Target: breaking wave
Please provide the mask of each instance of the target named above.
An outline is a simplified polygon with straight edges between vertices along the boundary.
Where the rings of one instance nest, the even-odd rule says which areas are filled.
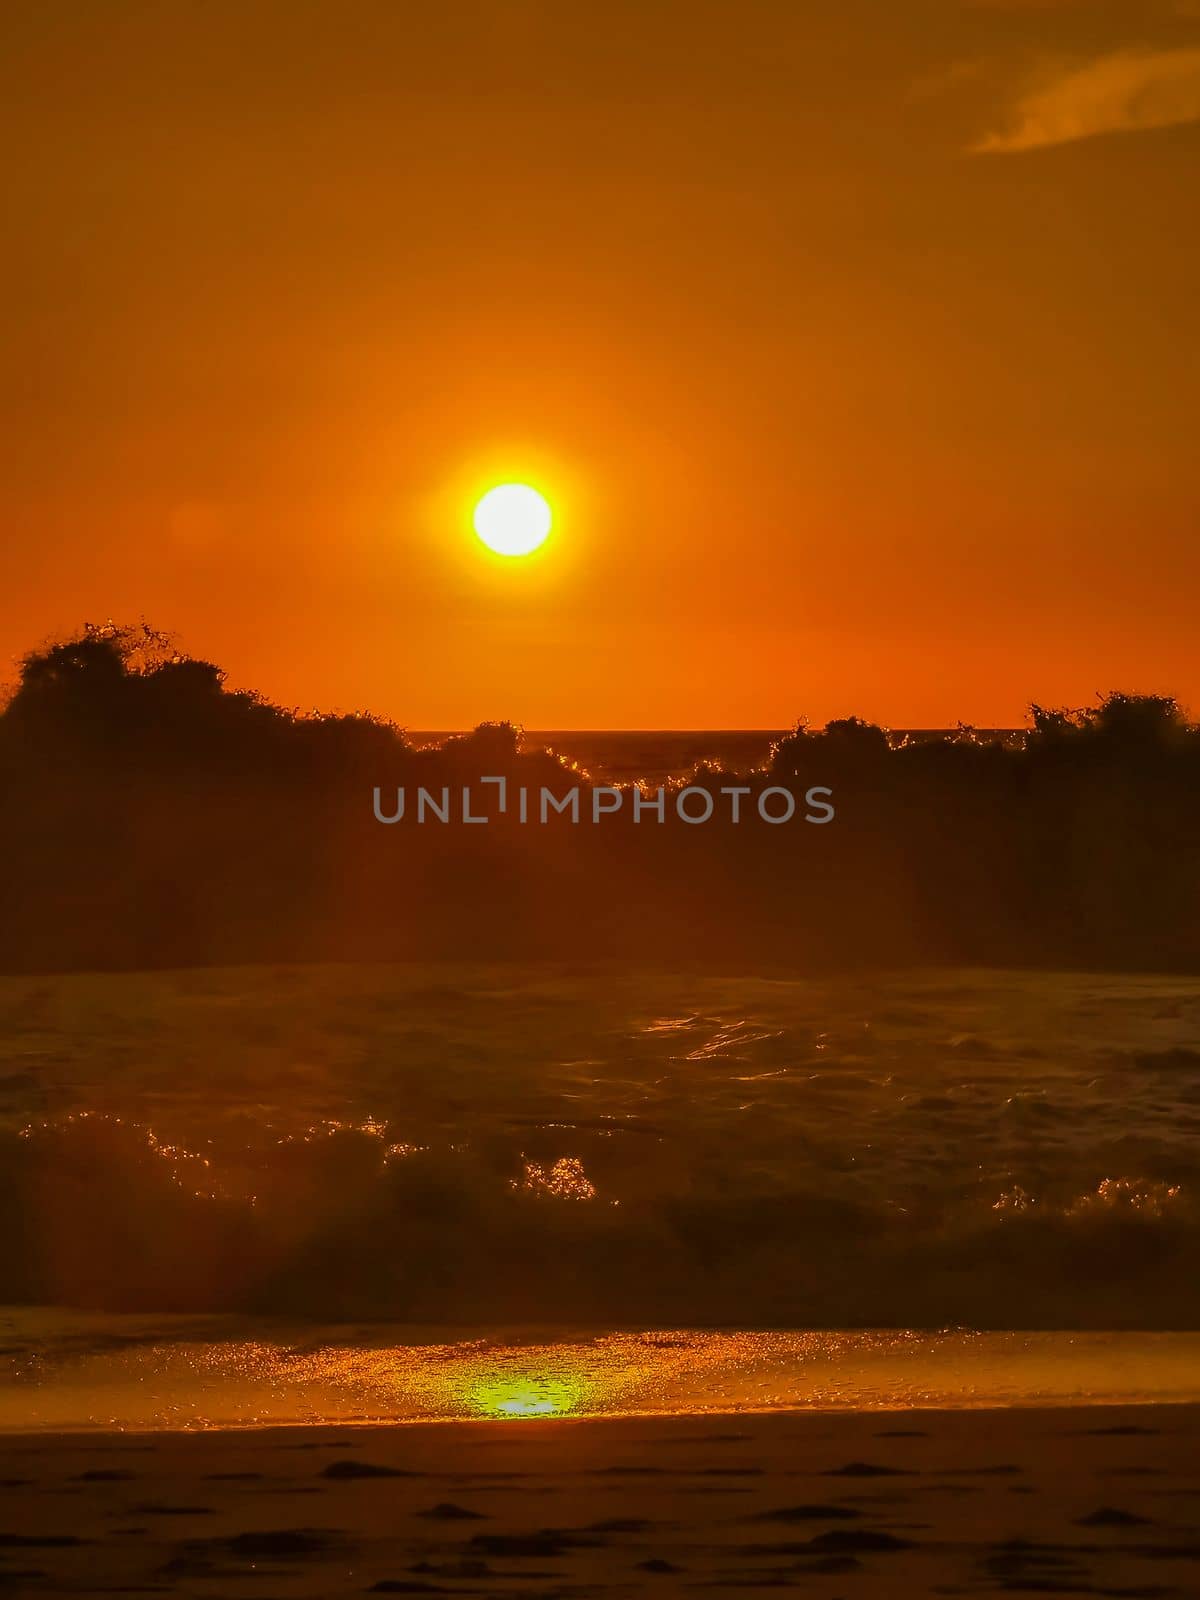
[[[343,968],[253,969],[40,981],[0,993],[13,1070],[0,1077],[0,1300],[138,1311],[220,1311],[483,1326],[1200,1327],[1200,1055],[1200,985],[1188,979],[938,972],[843,982],[504,969]]]
[[[387,1122],[329,1123],[260,1146],[203,1153],[160,1140],[149,1127],[104,1115],[77,1114],[31,1126],[3,1140],[3,1298],[119,1310],[235,1311],[343,1318],[392,1317],[424,1322],[581,1324],[595,1321],[804,1326],[1197,1326],[1200,1217],[1183,1184],[1113,1175],[1078,1193],[1034,1193],[1022,1186],[924,1197],[867,1194],[810,1170],[729,1170],[699,1183],[647,1185],[645,1171],[621,1171],[590,1155],[535,1159],[516,1150],[409,1144]]]

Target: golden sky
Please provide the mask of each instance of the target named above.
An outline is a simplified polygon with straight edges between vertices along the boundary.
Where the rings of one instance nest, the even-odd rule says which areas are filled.
[[[1109,687],[1172,691],[1200,711],[1199,581],[1200,2],[1004,0],[569,0],[252,0],[46,3],[7,10],[0,95],[6,199],[0,566],[0,657],[91,620],[145,618],[285,705],[375,709],[415,728],[465,726],[495,716],[543,727],[771,726],[856,712],[897,726],[1020,722],[1027,701],[1082,703]],[[508,478],[536,484],[556,510],[552,541],[528,561],[489,558],[470,532],[472,498]]]

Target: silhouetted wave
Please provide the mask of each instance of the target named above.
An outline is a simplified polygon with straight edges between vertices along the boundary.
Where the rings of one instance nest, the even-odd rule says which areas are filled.
[[[257,967],[9,979],[0,984],[5,1063],[0,1081],[0,1300],[121,1309],[285,1313],[318,1321],[377,1317],[445,1325],[1200,1327],[1199,979],[945,970],[802,979],[570,970],[539,964]]]
[[[840,1180],[809,1161],[776,1164],[768,1180],[740,1149],[726,1170],[690,1184],[625,1195],[629,1180],[576,1158],[502,1160],[494,1137],[469,1146],[413,1147],[391,1140],[387,1126],[328,1125],[297,1138],[211,1155],[161,1143],[147,1127],[104,1116],[76,1116],[0,1137],[0,1300],[128,1311],[231,1311],[339,1320],[389,1318],[434,1324],[483,1325],[1158,1327],[1200,1327],[1200,1220],[1191,1190],[1141,1179],[1111,1178],[1085,1193],[1048,1198],[1016,1188],[994,1195],[937,1193],[905,1209],[892,1192]]]

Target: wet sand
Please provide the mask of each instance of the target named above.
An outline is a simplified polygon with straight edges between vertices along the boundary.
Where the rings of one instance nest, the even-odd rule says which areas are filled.
[[[449,1422],[786,1412],[1174,1404],[1200,1404],[1200,1335],[1193,1333],[1003,1333],[963,1330],[645,1331],[535,1338],[525,1334],[449,1337],[405,1326],[327,1327],[254,1323],[242,1319],[114,1316],[20,1307],[0,1310],[0,1434],[33,1431],[64,1434],[119,1426],[129,1432]]]
[[[302,1428],[186,1433],[24,1434],[0,1438],[0,1593],[159,1595],[273,1598],[377,1594],[569,1597],[792,1589],[822,1599],[995,1593],[1144,1597],[1193,1596],[1200,1591],[1200,1407],[1160,1406],[958,1411],[891,1411],[588,1420],[550,1419],[369,1428]]]

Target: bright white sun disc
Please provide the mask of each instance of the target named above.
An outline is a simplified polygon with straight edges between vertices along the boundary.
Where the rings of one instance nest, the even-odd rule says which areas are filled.
[[[474,510],[473,523],[476,534],[485,545],[495,553],[507,556],[519,556],[529,554],[543,543],[550,532],[552,517],[549,505],[543,496],[527,484],[508,483],[491,488],[479,501]]]

